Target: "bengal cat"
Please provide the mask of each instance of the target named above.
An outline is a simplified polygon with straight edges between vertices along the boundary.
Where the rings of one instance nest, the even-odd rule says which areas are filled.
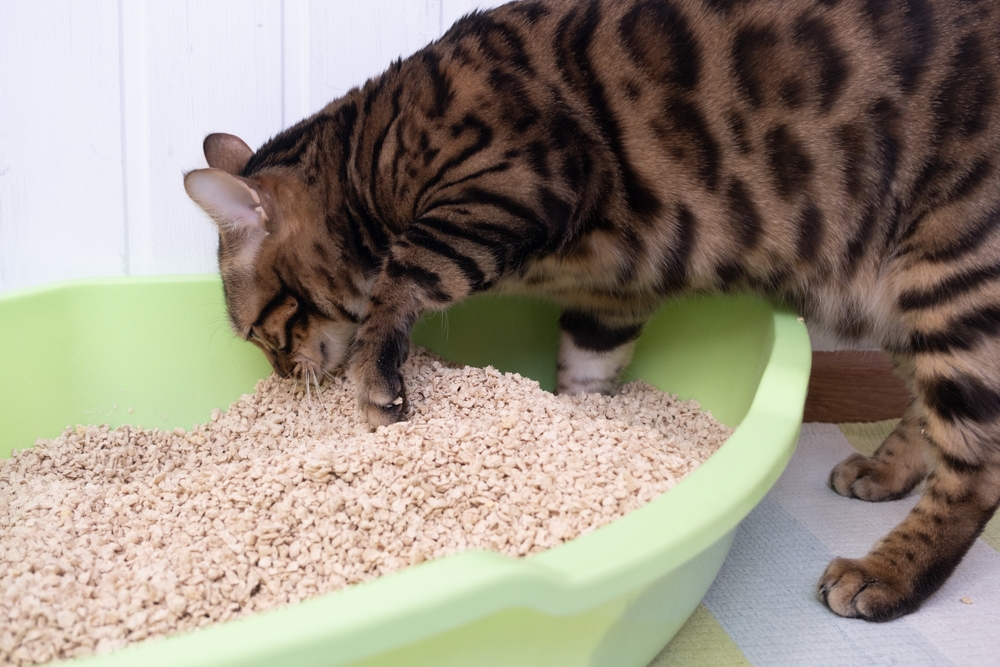
[[[208,167],[185,175],[186,191],[219,225],[219,264],[235,332],[260,346],[278,372],[314,379],[347,363],[357,382],[359,407],[373,426],[404,419],[408,404],[398,368],[407,355],[409,330],[422,312],[444,308],[485,290],[539,294],[562,307],[558,391],[612,391],[646,319],[666,297],[683,293],[749,290],[792,305],[809,321],[848,337],[865,337],[891,354],[914,395],[901,424],[871,458],[855,455],[834,468],[829,482],[838,493],[871,501],[900,498],[926,478],[926,491],[908,517],[861,559],[834,559],[819,583],[819,597],[838,615],[882,621],[913,611],[950,576],[1000,502],[1000,98],[1000,4],[992,0],[526,0],[462,18],[443,37],[253,151],[234,135],[212,134],[204,143]]]

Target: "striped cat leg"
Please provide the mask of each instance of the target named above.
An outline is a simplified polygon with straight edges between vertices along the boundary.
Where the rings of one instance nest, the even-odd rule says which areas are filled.
[[[468,286],[450,279],[448,273],[414,252],[407,252],[408,247],[404,241],[394,245],[369,295],[367,308],[354,339],[351,357],[351,375],[354,381],[359,409],[372,427],[390,424],[404,419],[407,410],[406,391],[400,370],[409,353],[411,329],[421,314],[428,309],[443,309],[468,293]]]
[[[641,331],[644,321],[635,322],[635,317],[604,313],[587,313],[576,310],[566,310],[561,315],[559,322],[561,333],[558,361],[557,393],[564,394],[598,393],[611,394],[617,389],[621,372],[630,362],[636,339]]]
[[[422,310],[398,298],[399,288],[390,280],[389,285],[376,283],[369,297],[369,308],[361,323],[352,345],[350,374],[356,386],[356,395],[359,409],[366,420],[373,427],[390,424],[404,419],[408,406],[405,387],[400,369],[408,356],[410,330]]]
[[[910,493],[928,474],[929,444],[923,432],[919,408],[912,401],[900,422],[870,458],[856,452],[835,467],[830,475],[829,484],[840,495],[874,502],[898,499]],[[909,355],[901,355],[893,359],[897,369],[912,388],[913,358]]]
[[[1000,331],[974,331],[964,326],[959,337],[924,333],[914,337],[924,349],[916,354],[914,385],[918,410],[929,449],[932,470],[927,478],[927,489],[908,516],[862,559],[834,559],[818,584],[820,597],[839,615],[877,621],[888,620],[913,611],[949,577],[1000,504]],[[923,320],[928,332],[963,320],[962,308],[971,304],[963,303],[945,318],[940,312]],[[942,343],[929,346],[923,343],[932,339]]]
[[[406,394],[400,368],[408,356],[410,330],[421,314],[429,310],[442,310],[471,294],[486,289],[495,282],[500,270],[495,256],[500,254],[498,247],[518,249],[513,243],[468,231],[465,227],[442,220],[417,220],[394,241],[369,294],[368,307],[355,336],[351,360],[351,374],[354,379],[359,408],[371,426],[385,425],[404,419],[407,409]]]

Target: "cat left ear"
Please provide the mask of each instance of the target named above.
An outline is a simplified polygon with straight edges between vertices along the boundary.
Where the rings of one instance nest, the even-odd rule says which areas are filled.
[[[203,148],[206,159],[210,167],[220,169],[232,175],[240,175],[253,155],[253,150],[242,140],[234,135],[222,133],[215,133],[207,136],[203,143]]]
[[[202,208],[216,223],[222,232],[266,233],[264,223],[267,218],[258,192],[242,179],[217,168],[190,171],[184,178],[185,189],[192,200]]]

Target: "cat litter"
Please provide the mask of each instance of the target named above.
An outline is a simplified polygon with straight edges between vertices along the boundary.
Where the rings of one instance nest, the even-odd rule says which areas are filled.
[[[417,349],[403,368],[412,403],[407,421],[373,431],[360,419],[349,378],[332,378],[322,392],[273,376],[260,381],[255,391],[189,432],[79,426],[0,462],[0,660],[9,665],[26,665],[114,650],[132,642],[174,634],[302,600],[463,550],[480,549],[520,557],[547,549],[610,522],[666,491],[711,455],[732,432],[692,402],[682,402],[640,381],[625,385],[618,396],[557,397],[540,389],[535,381],[490,369],[458,368]]]

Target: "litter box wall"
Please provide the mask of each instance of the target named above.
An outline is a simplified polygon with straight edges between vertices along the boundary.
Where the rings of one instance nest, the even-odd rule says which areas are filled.
[[[9,457],[12,450],[31,446],[37,437],[54,438],[66,427],[81,424],[135,425],[165,429],[205,422],[212,407],[225,408],[271,371],[263,355],[234,337],[225,318],[220,285],[213,276],[144,278],[134,282],[111,278],[19,290],[0,297],[0,349],[10,351],[0,357],[0,457]],[[684,398],[696,397],[723,422],[735,427],[750,408],[774,338],[767,325],[745,326],[745,322],[766,322],[770,310],[761,302],[730,297],[711,309],[698,299],[676,302],[651,320],[636,347],[631,368],[644,368],[642,378]],[[447,313],[429,315],[414,332],[415,341],[466,365],[492,365],[536,379],[546,389],[554,389],[557,340],[556,309],[543,303],[525,300],[517,307],[524,317],[496,318],[496,297],[484,296],[459,305]],[[698,339],[697,355],[688,347],[663,345],[661,340]],[[717,373],[707,369],[733,371],[728,384],[719,384]],[[637,376],[629,369],[625,379]]]

